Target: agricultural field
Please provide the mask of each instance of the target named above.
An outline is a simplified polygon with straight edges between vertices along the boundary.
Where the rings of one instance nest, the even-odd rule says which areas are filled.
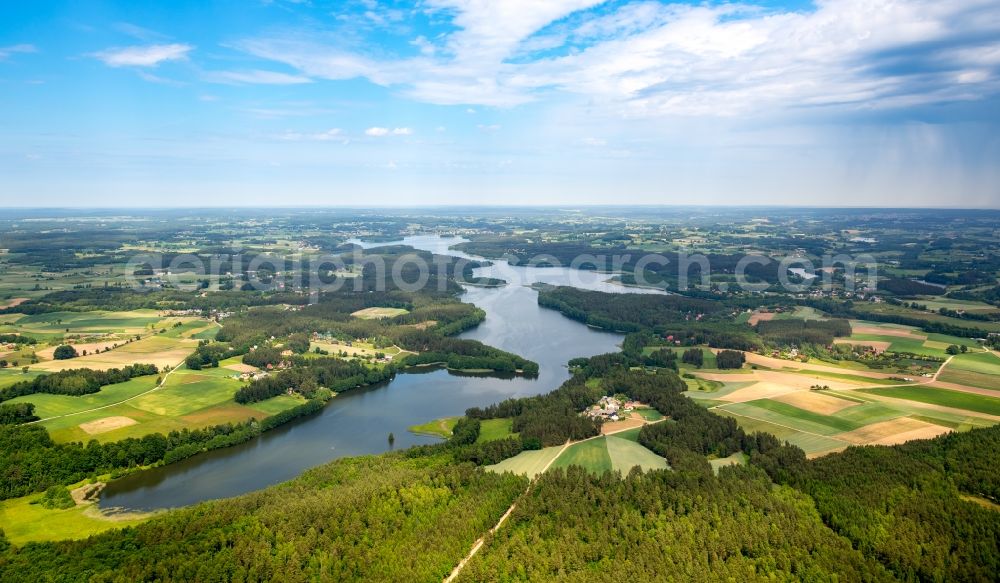
[[[598,474],[608,471],[615,471],[625,474],[635,466],[640,466],[643,470],[664,469],[668,467],[665,459],[655,454],[633,440],[620,437],[616,435],[603,436],[579,442],[572,445],[552,464],[552,468],[565,468],[571,465],[579,466]],[[631,430],[638,433],[638,429]]]
[[[547,468],[562,450],[564,446],[554,446],[536,450],[530,450],[524,451],[513,457],[505,459],[497,464],[485,466],[485,469],[499,473],[508,472],[527,476],[532,479]]]
[[[36,403],[36,413],[43,418],[41,422],[56,441],[88,441],[93,438],[103,442],[155,433],[167,433],[174,430],[199,428],[218,424],[244,422],[251,418],[262,418],[302,403],[301,397],[282,395],[260,402],[247,405],[236,404],[232,397],[243,382],[234,377],[240,373],[231,366],[240,366],[238,357],[221,362],[219,368],[208,368],[196,371],[180,368],[165,376],[162,386],[156,387],[156,376],[139,377],[120,384],[106,386],[98,393],[83,396],[45,395],[30,395],[18,398],[13,401]]]
[[[194,351],[199,341],[188,338],[170,337],[164,334],[147,337],[121,345],[109,351],[63,360],[43,361],[30,367],[34,369],[50,372],[74,368],[89,368],[97,370],[106,370],[112,368],[120,368],[135,363],[154,364],[162,369],[175,367]]]
[[[838,373],[836,368],[792,361],[780,361],[786,365],[780,369],[772,368],[752,370],[750,374],[731,375],[717,372],[694,372],[698,379],[715,383],[715,391],[707,384],[685,393],[708,407],[715,413],[734,418],[746,432],[765,431],[800,447],[811,457],[862,444],[891,444],[989,425],[1000,421],[1000,393],[997,397],[971,392],[985,390],[932,383],[933,379],[921,379],[923,384],[887,379],[885,373],[862,371]],[[1000,358],[981,352],[958,356],[952,361],[973,371],[1000,372]],[[886,327],[886,338],[897,338],[913,334],[909,329]],[[983,374],[957,368],[964,374]]]
[[[997,391],[997,396],[1000,397],[1000,356],[994,353],[986,352],[959,354],[950,361],[938,377],[938,381]]]
[[[928,309],[936,311],[942,309],[980,313],[993,313],[1000,312],[1000,308],[983,302],[963,300],[959,300],[938,296],[918,296],[917,301],[919,304],[926,305]]]
[[[945,388],[941,388],[933,384],[926,386],[908,386],[893,388],[871,389],[863,389],[865,393],[898,399],[904,399],[928,404],[980,413],[993,416],[1000,417],[1000,397],[994,397]]]
[[[902,352],[941,358],[947,358],[946,348],[951,345],[966,346],[970,349],[978,349],[978,344],[972,339],[955,337],[941,334],[930,334],[905,326],[875,323],[855,320],[851,322],[852,330],[851,337],[844,339],[837,339],[836,343],[864,344],[875,348],[880,351]]]

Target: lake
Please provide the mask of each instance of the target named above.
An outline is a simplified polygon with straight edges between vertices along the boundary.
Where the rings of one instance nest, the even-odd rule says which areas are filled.
[[[383,453],[389,450],[388,433],[394,433],[396,449],[440,441],[434,437],[411,434],[407,427],[437,418],[462,415],[468,407],[483,406],[511,397],[535,395],[551,391],[570,377],[566,364],[571,358],[617,351],[623,336],[591,328],[537,305],[537,292],[526,285],[540,282],[622,293],[662,293],[655,290],[626,287],[606,281],[611,275],[565,268],[518,267],[499,262],[476,270],[474,275],[506,279],[511,284],[498,288],[468,287],[462,299],[486,310],[486,319],[476,328],[465,332],[459,337],[478,340],[540,363],[539,376],[535,379],[458,375],[438,368],[402,373],[389,382],[339,393],[320,413],[293,421],[244,444],[202,454],[177,463],[137,473],[109,483],[100,499],[100,507],[133,510],[152,510],[189,505],[206,500],[239,495],[294,478],[307,469],[341,457]],[[352,241],[368,248],[402,243],[426,251],[475,259],[468,255],[447,249],[464,239],[421,235],[394,242],[373,244]]]

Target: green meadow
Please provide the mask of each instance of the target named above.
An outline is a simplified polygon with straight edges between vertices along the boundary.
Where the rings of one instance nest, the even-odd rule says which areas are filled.
[[[281,395],[251,405],[238,405],[232,397],[243,382],[233,378],[238,372],[223,367],[239,362],[239,357],[220,362],[220,368],[208,368],[197,371],[179,368],[166,377],[163,386],[154,390],[157,377],[151,375],[104,387],[97,393],[78,397],[59,395],[31,395],[17,398],[14,402],[31,402],[36,404],[36,413],[43,418],[59,416],[42,422],[56,441],[87,441],[94,439],[104,442],[145,435],[232,422],[244,422],[252,417],[260,419],[303,403],[302,397]],[[121,424],[88,432],[89,423],[117,419]]]
[[[43,419],[75,413],[108,405],[132,398],[144,392],[149,391],[156,387],[158,375],[149,375],[131,379],[125,382],[106,386],[96,393],[78,396],[43,394],[35,394],[18,397],[8,402],[12,403],[26,402],[35,404],[35,414]]]
[[[411,426],[407,429],[411,432],[419,434],[431,435],[447,439],[451,437],[454,427],[461,417],[448,417],[437,419],[421,424]]]
[[[637,437],[639,428],[634,428],[634,434],[624,437],[616,435],[602,436],[573,444],[552,464],[552,468],[565,468],[573,465],[585,468],[589,471],[598,474],[608,471],[616,471],[626,474],[635,466],[640,466],[643,470],[668,469],[667,461],[628,437]]]
[[[909,400],[930,404],[994,415],[1000,415],[1000,398],[953,390],[924,386],[903,386],[905,387],[887,388],[859,389],[864,392],[883,396]]]
[[[524,451],[513,457],[504,460],[495,465],[485,466],[485,469],[499,473],[509,472],[534,478],[548,465],[550,461],[558,456],[563,446],[555,446],[536,450]]]
[[[518,435],[512,431],[513,418],[499,418],[497,419],[490,419],[482,420],[480,426],[480,433],[477,439],[477,443],[508,438]]]
[[[72,539],[79,540],[110,530],[135,525],[145,521],[148,517],[129,518],[102,516],[94,504],[80,505],[67,509],[48,509],[39,504],[31,504],[43,496],[43,494],[33,494],[28,496],[0,501],[0,527],[12,544],[21,545],[30,542],[40,542]]]

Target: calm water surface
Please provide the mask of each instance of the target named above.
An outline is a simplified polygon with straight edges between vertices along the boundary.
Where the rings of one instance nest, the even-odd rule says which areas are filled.
[[[389,449],[388,433],[395,435],[395,449],[439,441],[432,437],[410,434],[407,427],[440,417],[461,415],[468,407],[483,406],[510,397],[534,395],[550,391],[570,377],[565,364],[572,358],[615,351],[623,336],[599,331],[537,306],[537,293],[526,284],[541,282],[614,292],[656,293],[605,282],[610,275],[563,268],[516,267],[501,263],[476,270],[475,276],[499,277],[512,283],[502,288],[469,287],[462,299],[486,310],[486,321],[459,337],[477,340],[539,362],[540,373],[537,379],[461,376],[441,370],[401,373],[387,383],[341,393],[318,414],[291,422],[242,445],[201,454],[180,462],[129,476],[109,483],[101,498],[100,507],[150,510],[183,506],[207,500],[238,495],[288,480],[310,468],[340,457],[382,453]],[[447,248],[463,239],[422,236],[364,247],[403,244],[437,253],[472,258]]]

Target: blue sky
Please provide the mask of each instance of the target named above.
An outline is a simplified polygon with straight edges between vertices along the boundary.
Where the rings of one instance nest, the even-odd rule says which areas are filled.
[[[1000,197],[1000,4],[994,0],[840,0],[744,3],[571,0],[271,1],[51,2],[41,0],[0,5],[0,203],[13,206],[366,205],[477,204],[735,204],[999,207]]]

